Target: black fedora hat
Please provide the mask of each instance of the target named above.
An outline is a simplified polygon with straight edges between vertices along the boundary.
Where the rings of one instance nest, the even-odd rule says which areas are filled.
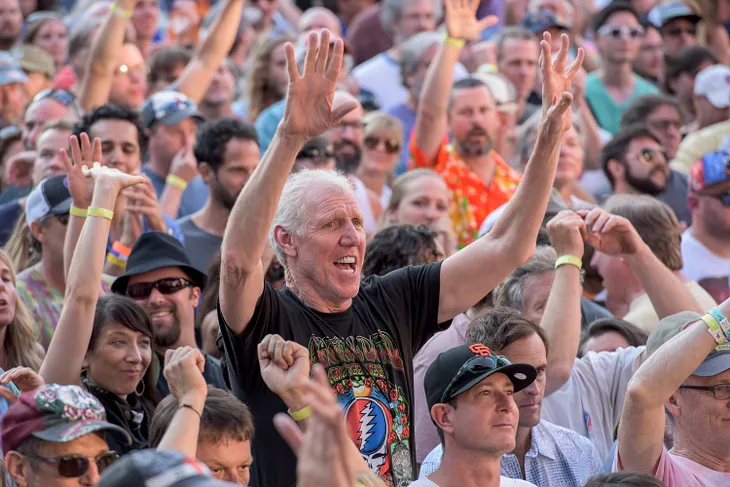
[[[112,292],[125,295],[128,282],[130,277],[163,268],[172,267],[181,268],[190,278],[197,287],[204,288],[207,278],[204,273],[193,267],[183,244],[172,236],[161,232],[148,232],[141,235],[134,245],[128,259],[125,273],[116,279],[112,285]]]

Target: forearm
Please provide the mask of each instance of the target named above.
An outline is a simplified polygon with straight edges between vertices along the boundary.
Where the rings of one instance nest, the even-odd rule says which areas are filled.
[[[66,286],[66,292],[63,308],[40,373],[47,383],[74,384],[78,383],[83,361],[86,355],[93,326],[94,314],[99,295],[99,285],[101,281],[102,269],[105,259],[106,245],[111,223],[108,219],[100,217],[90,217],[85,223],[72,260]],[[109,188],[96,186],[91,207],[113,209],[117,194]]]
[[[645,244],[635,254],[624,257],[627,262],[639,280],[648,296],[657,314],[661,318],[683,311],[689,311],[704,312],[695,301],[690,291],[673,272],[666,267],[652,252]]]
[[[178,91],[184,94],[197,103],[199,103],[209,86],[215,72],[228,54],[236,39],[243,10],[243,0],[229,0],[214,22],[193,58],[181,76],[178,87]]]
[[[79,103],[84,111],[90,111],[95,107],[106,103],[110,92],[119,49],[123,44],[129,19],[124,18],[121,14],[110,11],[107,18],[95,36],[87,63],[87,68],[80,83],[79,96]],[[134,10],[137,0],[118,0],[116,4],[118,9],[130,12]]]
[[[172,450],[184,453],[190,457],[195,458],[197,454],[197,446],[199,438],[201,415],[203,411],[206,397],[195,397],[188,399],[184,397],[182,401],[178,401],[178,408],[173,417],[164,435],[157,448],[158,451]],[[186,404],[191,407],[182,407],[182,404]]]
[[[581,316],[580,301],[582,292],[581,285],[580,269],[572,265],[562,265],[556,269],[555,275],[550,293],[540,326],[544,330],[551,345],[548,353],[547,381],[545,395],[548,395],[563,386],[570,376],[579,345],[581,333]]]
[[[182,202],[183,193],[184,191],[178,187],[170,184],[166,184],[160,198],[160,206],[164,214],[173,219],[176,219]]]
[[[86,220],[87,218],[71,215],[69,221],[64,242],[64,275],[67,280],[68,278],[72,260],[75,250]]]
[[[449,98],[453,83],[453,72],[462,50],[452,42],[444,41],[440,46],[436,56],[429,67],[419,101],[415,129],[415,143],[428,158],[434,158],[447,131],[447,114]]]

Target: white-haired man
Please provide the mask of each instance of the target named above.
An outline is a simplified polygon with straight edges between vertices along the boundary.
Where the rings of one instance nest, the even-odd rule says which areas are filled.
[[[223,240],[219,318],[233,392],[250,406],[260,433],[254,440],[255,459],[252,480],[259,487],[294,485],[294,458],[272,428],[271,416],[286,409],[281,399],[267,389],[259,373],[256,347],[266,334],[275,334],[307,346],[312,361],[323,365],[345,414],[353,439],[372,470],[393,486],[409,485],[414,475],[414,449],[411,442],[412,364],[413,354],[440,326],[481,299],[513,269],[532,256],[536,236],[548,201],[563,133],[571,126],[569,85],[581,62],[565,67],[569,40],[565,36],[561,52],[552,66],[549,43],[543,42],[543,91],[546,102],[543,121],[532,161],[506,215],[488,235],[439,264],[405,268],[383,277],[372,277],[361,283],[360,276],[365,248],[363,218],[348,180],[332,171],[303,171],[287,179],[300,149],[310,138],[325,132],[355,107],[355,103],[332,103],[343,55],[342,41],[337,40],[331,57],[329,32],[322,32],[317,50],[315,33],[309,43],[303,75],[296,69],[292,46],[286,46],[289,78],[286,112],[268,151],[236,202]],[[270,241],[286,271],[286,288],[279,292],[265,282],[261,259],[269,234]],[[460,4],[448,8],[465,39],[475,39],[479,29],[471,5]],[[310,413],[303,393],[289,401],[292,416],[301,421]],[[274,351],[274,359],[285,365],[281,346]]]

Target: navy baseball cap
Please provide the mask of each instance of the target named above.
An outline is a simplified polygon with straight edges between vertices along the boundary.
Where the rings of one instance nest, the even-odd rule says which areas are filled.
[[[26,221],[29,225],[34,222],[40,222],[50,217],[69,213],[72,203],[72,199],[68,187],[67,175],[60,174],[43,180],[32,190],[27,199],[25,204],[26,214]]]
[[[152,95],[145,101],[141,108],[141,114],[144,126],[150,128],[157,123],[161,123],[167,125],[175,125],[188,118],[192,118],[199,122],[204,121],[204,117],[198,112],[196,103],[180,92],[169,90],[163,90]]]

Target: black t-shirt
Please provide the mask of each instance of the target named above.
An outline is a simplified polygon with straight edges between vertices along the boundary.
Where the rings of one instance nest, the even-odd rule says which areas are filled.
[[[205,363],[203,376],[207,384],[223,390],[229,390],[224,379],[220,361],[204,353]],[[161,397],[166,397],[170,393],[167,381],[163,373],[160,373],[157,382],[157,389]],[[157,354],[160,365],[160,370],[164,370],[164,355]]]
[[[272,425],[274,414],[287,411],[284,403],[266,387],[260,373],[256,347],[265,336],[274,333],[308,347],[312,362],[322,364],[327,372],[333,390],[343,408],[351,435],[373,472],[395,487],[409,485],[415,473],[415,449],[412,444],[413,355],[439,328],[437,321],[440,283],[440,263],[423,266],[403,268],[382,277],[371,277],[363,281],[348,310],[341,313],[321,313],[307,307],[288,289],[277,291],[267,283],[244,333],[237,336],[228,327],[219,307],[218,312],[224,350],[233,393],[251,408],[257,429],[253,442],[254,460],[251,483],[257,487],[290,487],[296,484],[295,457]]]

